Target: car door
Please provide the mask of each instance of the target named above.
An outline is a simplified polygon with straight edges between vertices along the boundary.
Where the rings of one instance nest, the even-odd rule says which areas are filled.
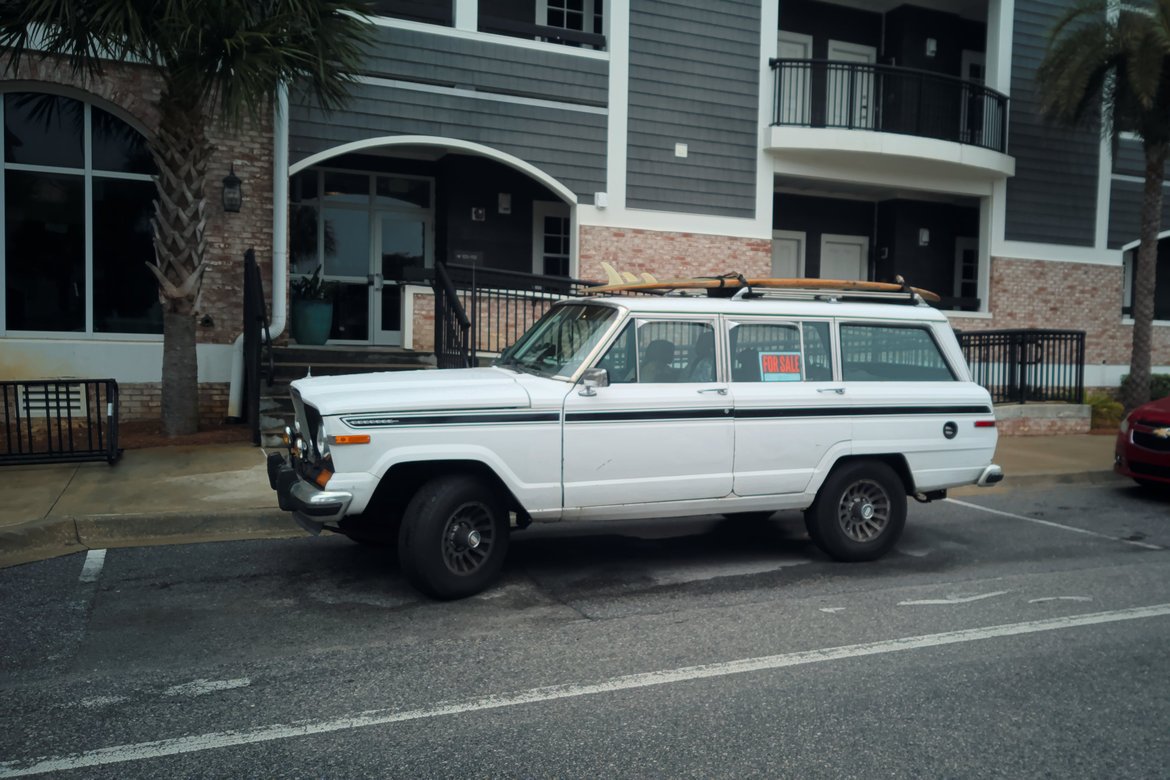
[[[818,467],[831,462],[837,454],[847,454],[851,437],[851,422],[847,408],[849,401],[840,382],[835,380],[830,320],[796,320],[771,317],[750,317],[728,321],[732,394],[735,410],[734,493],[742,496],[804,492]]]
[[[724,351],[717,317],[661,317],[630,320],[596,365],[607,370],[610,385],[593,389],[577,386],[566,396],[563,419],[563,471],[565,508],[590,507],[719,498],[732,491],[733,427],[731,403],[724,375]]]

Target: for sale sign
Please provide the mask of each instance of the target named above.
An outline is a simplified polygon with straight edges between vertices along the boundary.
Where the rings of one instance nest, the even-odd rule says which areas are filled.
[[[760,356],[761,380],[767,382],[800,381],[802,377],[801,372],[801,355],[797,352],[762,352]]]

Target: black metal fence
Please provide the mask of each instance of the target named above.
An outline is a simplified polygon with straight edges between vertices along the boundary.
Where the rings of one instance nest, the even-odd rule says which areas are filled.
[[[474,365],[478,353],[500,353],[512,343],[549,309],[556,301],[579,294],[582,289],[595,283],[568,278],[454,264],[436,263],[436,352],[440,368],[447,362],[458,368],[459,359],[455,354],[444,355],[448,349],[447,334],[463,328],[463,320],[467,321],[467,365]],[[445,320],[441,333],[440,319]],[[445,291],[444,278],[450,289]],[[459,303],[458,311],[453,305]]]
[[[1082,330],[1005,330],[966,332],[957,334],[975,382],[987,388],[996,403],[1062,401],[1080,404],[1084,399],[1084,366],[1085,334]]]
[[[815,59],[772,59],[770,63],[774,74],[774,104],[773,125],[857,129],[927,137],[973,145],[1006,153],[1008,97],[979,83],[945,75],[896,66]]]
[[[0,381],[0,398],[3,410],[3,447],[0,451],[0,465],[90,461],[116,462],[122,454],[118,446],[118,385],[114,379],[82,380],[61,380]]]
[[[475,353],[470,336],[471,323],[465,311],[457,291],[443,263],[437,262],[435,268],[435,277],[433,288],[435,297],[434,338],[436,360],[438,368],[466,368],[472,366],[475,359]]]

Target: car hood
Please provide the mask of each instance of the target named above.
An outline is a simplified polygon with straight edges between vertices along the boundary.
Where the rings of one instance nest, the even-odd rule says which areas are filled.
[[[404,411],[505,408],[528,408],[531,404],[528,393],[516,380],[517,374],[498,368],[479,368],[401,371],[301,378],[291,384],[304,403],[314,406],[322,416],[389,411]]]
[[[1170,396],[1138,407],[1133,413],[1131,419],[1135,421],[1140,421],[1148,425],[1155,425],[1159,426],[1170,425]]]

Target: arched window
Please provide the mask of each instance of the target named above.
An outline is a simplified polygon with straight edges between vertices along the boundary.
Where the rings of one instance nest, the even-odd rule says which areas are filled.
[[[154,260],[151,223],[156,188],[151,178],[156,170],[145,138],[126,123],[98,107],[68,97],[36,92],[7,92],[0,107],[4,132],[0,195],[0,282],[4,287],[3,328],[6,332],[114,334],[161,334],[162,318],[156,283],[145,264]]]

